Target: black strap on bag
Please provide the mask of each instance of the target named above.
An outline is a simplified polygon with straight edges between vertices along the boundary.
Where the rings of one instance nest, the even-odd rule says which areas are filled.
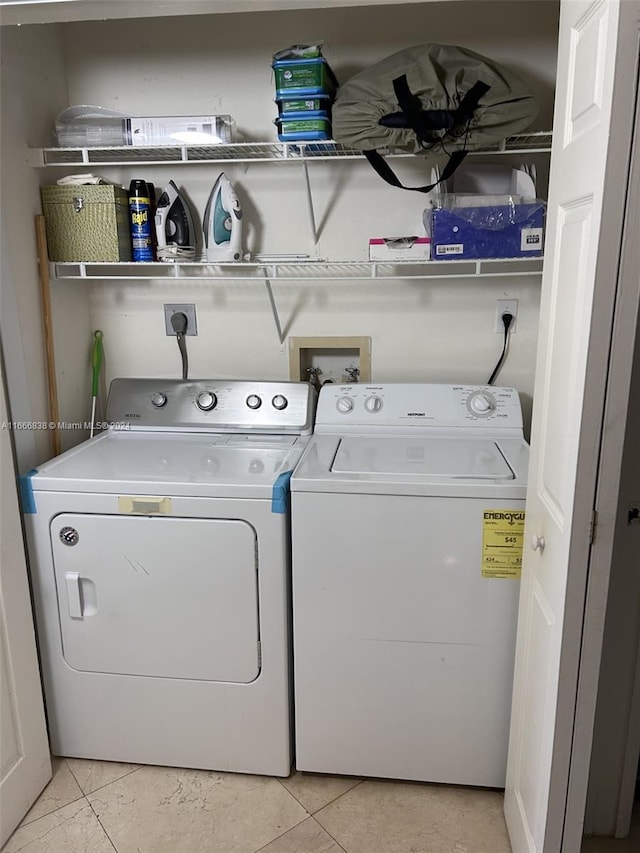
[[[439,143],[456,128],[465,129],[479,103],[480,98],[489,91],[490,86],[480,80],[466,93],[455,110],[425,110],[419,98],[409,90],[406,74],[393,80],[393,86],[401,111],[383,117],[379,123],[384,126],[410,128],[414,131],[422,147],[428,149]],[[441,182],[447,180],[461,164],[468,152],[464,149],[452,153],[438,181],[427,186],[417,187],[405,187],[379,152],[374,149],[362,151],[365,157],[381,178],[391,185],[399,188],[426,193],[430,191]]]
[[[384,158],[377,150],[366,150],[362,152],[370,164],[382,179],[391,185],[402,189],[416,191],[425,193],[429,192],[441,182],[446,180],[453,175],[453,174],[463,161],[467,154],[466,150],[457,151],[452,153],[438,181],[429,185],[420,187],[410,187],[404,186]]]

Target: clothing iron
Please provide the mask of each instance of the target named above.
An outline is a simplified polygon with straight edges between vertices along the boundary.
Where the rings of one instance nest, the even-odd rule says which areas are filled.
[[[242,256],[242,212],[238,198],[230,181],[223,172],[218,177],[210,194],[205,211],[203,228],[204,232],[207,261],[217,262],[234,261],[240,261]]]
[[[170,181],[163,191],[158,201],[154,218],[156,231],[157,247],[157,259],[164,261],[187,260],[195,258],[196,250],[196,234],[192,215],[189,206],[174,182]]]

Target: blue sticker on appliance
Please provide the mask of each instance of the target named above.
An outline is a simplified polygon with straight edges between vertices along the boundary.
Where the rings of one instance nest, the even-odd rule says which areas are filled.
[[[273,486],[272,493],[272,498],[271,511],[275,513],[285,514],[288,510],[290,487],[290,481],[293,471],[291,470],[279,475]]]
[[[33,514],[37,514],[37,509],[33,492],[32,482],[32,477],[39,472],[34,468],[27,473],[18,477],[18,484],[20,495],[22,509],[24,513]]]

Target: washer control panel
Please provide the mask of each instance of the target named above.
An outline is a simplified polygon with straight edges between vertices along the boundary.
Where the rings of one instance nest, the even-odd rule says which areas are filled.
[[[170,430],[190,429],[218,431],[311,434],[317,400],[317,392],[309,382],[270,382],[231,380],[207,380],[115,379],[111,384],[107,406],[107,422],[121,428],[160,428]]]
[[[324,385],[320,394],[316,419],[316,431],[349,425],[368,427],[378,426],[385,427],[419,426],[448,428],[455,427],[501,427],[522,429],[522,414],[518,392],[513,388],[487,386],[393,383],[374,385],[365,383],[349,385]]]

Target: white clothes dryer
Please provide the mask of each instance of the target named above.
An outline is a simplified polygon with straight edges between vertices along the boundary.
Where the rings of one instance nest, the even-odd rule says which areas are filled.
[[[379,385],[324,386],[319,396],[315,432],[292,478],[293,604],[296,767],[306,771],[502,787],[505,781],[528,459],[518,394],[513,388],[385,384]]]
[[[316,393],[308,383],[118,379],[112,383],[107,407],[108,430],[21,477],[51,748],[56,755],[284,776],[290,774],[292,741],[288,481],[312,429]]]

